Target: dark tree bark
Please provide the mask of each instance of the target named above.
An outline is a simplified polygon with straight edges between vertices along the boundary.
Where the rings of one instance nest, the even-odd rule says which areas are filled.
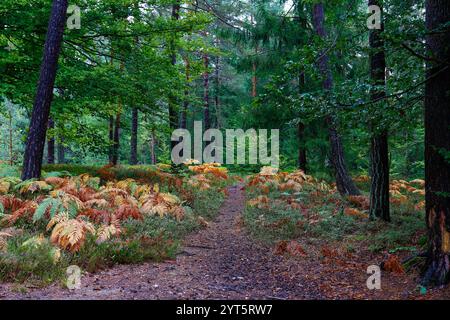
[[[189,91],[190,71],[190,64],[189,59],[187,56],[184,58],[185,66],[185,75],[186,83],[184,93],[184,98],[183,107],[181,115],[181,125],[180,123],[181,128],[186,129],[187,127],[187,113],[189,105]]]
[[[209,129],[211,127],[210,124],[210,117],[209,96],[209,70],[208,72],[209,64],[209,58],[208,56],[205,52],[203,55],[203,59],[205,70],[203,74],[203,81],[204,93],[203,97],[204,103],[204,126],[205,130]]]
[[[429,62],[427,72],[427,80],[425,88],[425,142],[426,216],[429,238],[429,254],[422,280],[424,285],[441,285],[450,282],[450,160],[444,156],[450,152],[450,106],[449,102],[450,84],[450,74],[449,70],[450,56],[450,34],[449,27],[438,32],[431,32],[450,21],[450,0],[426,0],[426,27],[428,31],[426,42],[436,62]]]
[[[112,165],[116,166],[118,163],[119,156],[120,140],[120,130],[121,112],[119,111],[116,116],[115,121],[114,133],[113,138],[113,150],[112,161]]]
[[[39,80],[29,128],[24,156],[22,176],[22,180],[34,178],[40,178],[42,162],[46,136],[47,127],[56,75],[59,55],[61,47],[68,4],[67,0],[54,0],[52,6],[44,48]]]
[[[109,140],[110,144],[109,149],[109,164],[113,164],[114,143],[114,117],[112,116],[110,116],[109,121]]]
[[[135,166],[138,162],[137,157],[138,127],[138,109],[133,107],[132,112],[132,118],[131,135],[131,139],[130,144],[131,142],[130,151],[130,164]]]
[[[55,139],[56,138],[52,137],[48,139],[47,144],[47,163],[50,164],[54,164],[55,162]],[[48,125],[48,129],[54,129],[54,122],[52,118],[49,118]]]
[[[305,144],[305,135],[304,130],[305,132],[305,127],[303,123],[299,121],[298,126],[298,137],[299,141],[298,158],[298,168],[302,170],[306,173],[307,171],[307,160]]]
[[[370,212],[369,214],[371,218],[380,218],[386,221],[390,221],[389,194],[389,161],[388,138],[388,131],[384,128],[379,128],[379,124],[371,123],[372,133],[370,154],[371,164]],[[370,59],[370,72],[372,85],[377,87],[371,91],[371,99],[377,101],[384,101],[383,99],[386,95],[385,89],[386,83],[386,64],[384,42],[382,35],[384,29],[383,16],[380,30],[374,29],[370,31],[369,43],[371,48]],[[379,0],[368,0],[368,6],[377,5],[382,10],[381,4]]]
[[[360,193],[356,187],[348,172],[345,162],[344,152],[340,135],[338,133],[336,120],[334,115],[330,115],[326,117],[326,122],[328,126],[329,136],[331,148],[331,159],[335,174],[337,189],[341,195],[359,195]],[[314,4],[313,10],[313,23],[315,31],[322,39],[326,39],[326,32],[324,26],[324,11],[323,2]],[[323,83],[323,88],[327,91],[331,91],[333,84],[333,77],[329,65],[329,59],[327,53],[322,53],[318,63],[320,70],[324,78]]]

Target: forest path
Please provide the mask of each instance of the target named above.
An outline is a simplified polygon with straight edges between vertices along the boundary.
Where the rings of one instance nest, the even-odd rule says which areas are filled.
[[[207,228],[187,237],[176,260],[159,263],[150,262],[137,265],[120,265],[104,271],[86,275],[81,278],[81,288],[73,291],[62,288],[57,284],[41,289],[30,289],[25,293],[13,292],[11,285],[0,285],[0,299],[318,299],[323,298],[316,286],[307,287],[310,282],[297,272],[292,273],[292,265],[280,256],[274,255],[272,249],[254,242],[239,225],[239,217],[244,207],[245,195],[240,186],[231,186],[229,190],[229,196],[221,207],[218,217]]]

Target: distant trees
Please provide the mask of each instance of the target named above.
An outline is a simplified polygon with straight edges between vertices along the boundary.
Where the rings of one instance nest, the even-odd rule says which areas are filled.
[[[448,24],[450,20],[450,2],[446,0],[426,0],[426,24],[427,32],[426,45],[429,50],[428,69],[426,74],[425,95],[425,159],[426,219],[429,235],[428,257],[422,283],[426,285],[430,284],[441,285],[450,282],[450,150],[450,106],[449,102],[450,86],[450,73],[449,69],[450,57],[450,32]]]
[[[39,80],[31,118],[29,132],[27,138],[22,173],[22,179],[39,178],[41,174],[41,169],[48,122],[56,74],[66,18],[66,13],[68,5],[68,0],[54,0],[48,25],[47,34],[44,48]]]

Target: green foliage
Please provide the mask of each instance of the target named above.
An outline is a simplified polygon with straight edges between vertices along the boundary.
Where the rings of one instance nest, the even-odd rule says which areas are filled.
[[[0,252],[0,281],[36,283],[38,285],[46,285],[61,279],[64,277],[68,262],[64,254],[57,260],[55,256],[57,249],[47,241],[37,244],[29,241],[37,238],[29,234],[25,234],[11,238],[8,242],[8,252]]]

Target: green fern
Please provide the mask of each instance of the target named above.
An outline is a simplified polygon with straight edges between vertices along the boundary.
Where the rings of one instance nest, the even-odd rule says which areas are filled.
[[[43,218],[43,217],[49,208],[50,210],[50,217],[52,218],[59,212],[64,210],[63,203],[61,199],[59,198],[46,198],[46,199],[42,201],[36,210],[33,216],[33,221],[35,222]]]

